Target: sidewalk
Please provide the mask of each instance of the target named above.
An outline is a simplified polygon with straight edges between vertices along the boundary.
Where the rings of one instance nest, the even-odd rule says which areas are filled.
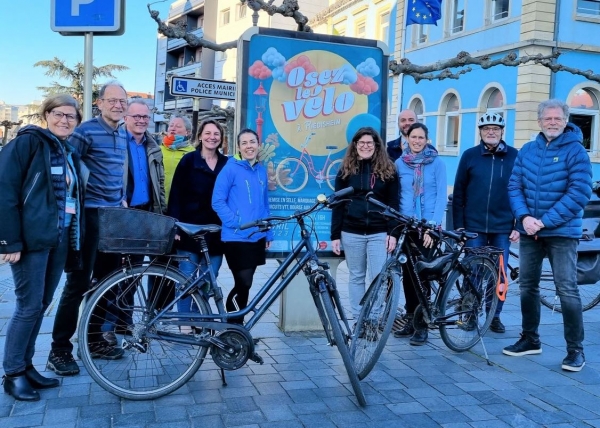
[[[120,399],[101,389],[82,368],[81,375],[63,378],[59,388],[41,391],[42,400],[34,403],[17,402],[5,394],[0,394],[0,427],[159,427],[163,428],[196,427],[422,427],[537,427],[600,426],[600,307],[584,313],[586,332],[585,348],[587,364],[580,374],[561,371],[560,364],[565,355],[561,315],[542,307],[542,354],[528,357],[509,357],[501,354],[502,348],[517,341],[520,329],[520,312],[517,290],[511,289],[501,317],[507,328],[506,334],[488,333],[484,339],[492,366],[486,363],[480,343],[469,352],[458,354],[447,349],[436,332],[431,332],[427,346],[411,347],[407,340],[391,338],[377,366],[362,383],[369,405],[363,409],[357,406],[337,349],[327,346],[322,332],[284,334],[277,327],[279,306],[277,301],[251,334],[262,339],[256,350],[265,360],[264,366],[250,362],[240,370],[227,373],[228,387],[221,386],[218,369],[208,357],[194,379],[173,394],[156,400],[137,402]],[[0,354],[3,354],[6,325],[14,307],[13,285],[8,264],[0,264]],[[62,283],[42,325],[34,364],[40,371],[44,370],[49,348],[51,330]],[[255,289],[278,265],[271,259],[255,276]],[[231,273],[224,266],[218,279],[226,293],[231,288]],[[338,285],[346,298],[347,271],[343,263],[338,271]]]

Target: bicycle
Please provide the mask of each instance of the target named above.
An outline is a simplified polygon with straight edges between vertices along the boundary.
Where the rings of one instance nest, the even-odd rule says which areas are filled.
[[[543,266],[539,285],[540,301],[542,305],[556,312],[562,313],[560,299],[557,293],[551,268],[545,262]],[[593,308],[600,303],[600,277],[594,283],[594,279],[584,281],[584,283],[579,283],[579,292],[581,299],[583,313],[584,312]],[[519,283],[519,267],[508,264],[509,276],[512,282],[510,283]],[[519,257],[517,253],[511,250],[510,257],[518,261]],[[580,253],[578,253],[578,265],[579,263]],[[595,256],[595,253],[590,253]]]
[[[107,391],[124,398],[142,400],[157,398],[173,392],[183,385],[198,371],[209,349],[214,362],[219,368],[225,385],[224,370],[235,370],[244,366],[249,359],[258,363],[264,362],[256,352],[250,331],[297,274],[304,271],[329,345],[338,347],[353,390],[361,407],[367,404],[350,357],[349,344],[352,338],[352,332],[342,306],[336,284],[329,272],[329,265],[320,261],[313,244],[313,229],[304,222],[310,214],[335,204],[345,202],[343,198],[354,191],[347,187],[327,197],[320,194],[312,208],[283,217],[270,217],[242,225],[242,230],[256,227],[258,231],[268,230],[282,223],[295,221],[300,230],[301,239],[244,310],[227,313],[224,307],[223,294],[212,272],[204,234],[219,231],[220,226],[204,226],[176,223],[179,233],[185,233],[199,240],[207,266],[199,266],[197,278],[187,278],[170,264],[178,257],[168,254],[166,263],[157,262],[155,257],[148,263],[140,265],[126,265],[103,281],[91,294],[81,316],[78,337],[82,360],[92,378]],[[122,337],[123,359],[105,360],[94,351],[94,341],[99,339],[97,331],[106,320],[100,308],[111,306],[107,312],[118,319],[117,331]],[[179,291],[178,296],[159,310],[157,298],[150,298],[149,283],[160,289],[153,296],[161,295],[160,288],[168,281],[176,282]],[[177,301],[188,295],[199,312],[177,312]],[[254,313],[244,325],[227,322],[233,318],[242,317]],[[193,328],[192,335],[179,330],[183,325]],[[217,312],[213,312],[209,299],[213,302]]]
[[[333,150],[337,150],[337,146],[327,145],[328,154],[322,169],[318,171],[315,167],[311,156],[307,149],[310,139],[316,134],[313,132],[306,137],[305,141],[300,147],[302,150],[300,158],[288,157],[279,162],[276,168],[275,174],[277,183],[283,190],[292,193],[298,192],[304,188],[308,182],[309,172],[313,176],[320,187],[323,182],[327,183],[331,190],[335,190],[335,178],[343,160],[339,159],[330,162],[330,158]],[[284,177],[292,181],[284,180]]]
[[[401,230],[396,247],[365,294],[355,330],[356,340],[352,342],[351,353],[359,379],[364,379],[371,371],[384,348],[397,307],[399,290],[402,278],[402,264],[407,264],[414,276],[415,289],[420,303],[414,314],[413,322],[416,329],[439,328],[441,338],[448,348],[457,352],[462,352],[470,349],[481,340],[491,324],[498,302],[496,290],[498,283],[498,259],[502,250],[491,247],[470,248],[463,246],[466,241],[477,237],[476,233],[462,231],[457,233],[444,230],[420,220],[407,217],[370,196],[366,196],[368,201],[381,209],[381,214],[398,221]],[[429,262],[419,260],[415,243],[415,235],[420,236],[425,230],[438,239],[436,258]],[[432,281],[432,301],[424,286],[423,281]],[[392,320],[387,319],[390,313]],[[381,322],[382,316],[386,322]]]

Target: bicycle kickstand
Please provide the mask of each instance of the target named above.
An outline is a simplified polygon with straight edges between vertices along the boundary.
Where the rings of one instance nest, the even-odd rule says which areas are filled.
[[[489,366],[491,366],[493,365],[490,360],[487,351],[484,341],[484,337],[482,336],[481,335],[480,339],[484,352],[484,354],[486,361]],[[479,333],[479,326],[477,326],[478,331]]]
[[[225,378],[225,373],[223,368],[220,368],[221,377],[222,381],[222,386],[228,386],[228,385]]]

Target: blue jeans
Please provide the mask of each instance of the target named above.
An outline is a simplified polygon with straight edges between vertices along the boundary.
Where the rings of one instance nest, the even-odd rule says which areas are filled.
[[[521,234],[519,254],[519,264],[522,323],[523,334],[535,341],[539,340],[538,328],[540,321],[540,301],[539,286],[544,256],[548,257],[553,272],[555,285],[561,304],[564,328],[564,335],[567,346],[567,351],[583,351],[584,330],[582,308],[576,276],[577,251],[578,239],[557,237],[540,237],[536,239]]]
[[[466,247],[472,247],[493,246],[504,250],[504,271],[506,272],[510,248],[509,234],[501,233],[478,233],[477,238],[466,241]],[[505,302],[499,299],[494,316],[499,317]],[[490,295],[491,298],[493,295]]]
[[[191,276],[197,268],[197,265],[206,266],[206,261],[202,253],[195,253],[178,249],[176,254],[188,257],[190,261],[185,260],[179,262],[179,269],[188,276]],[[193,306],[192,297],[187,297],[177,301],[178,312],[199,312],[198,307]],[[216,278],[218,276],[218,272],[222,264],[223,259],[223,255],[210,255],[211,267]],[[180,292],[178,290],[177,295],[179,296]]]
[[[387,233],[381,233],[366,235],[355,234],[346,232],[341,232],[341,239],[349,273],[349,281],[348,285],[349,299],[353,316],[357,319],[361,309],[360,302],[366,290],[365,283],[368,262],[369,274],[368,285],[377,276],[386,260],[387,254],[386,243]]]
[[[65,231],[62,241],[56,249],[31,252],[22,252],[20,261],[10,265],[15,286],[16,304],[15,310],[8,324],[5,342],[3,362],[4,371],[8,375],[15,374],[25,370],[27,366],[32,365],[32,361],[35,351],[35,344],[43,319],[45,311],[51,303],[65,266],[68,249],[68,231]]]

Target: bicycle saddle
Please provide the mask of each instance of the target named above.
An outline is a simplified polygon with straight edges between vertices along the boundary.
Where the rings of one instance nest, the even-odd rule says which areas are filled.
[[[440,276],[446,273],[447,269],[451,266],[451,261],[455,254],[451,253],[430,261],[432,262],[419,261],[415,264],[415,268],[418,274],[422,274],[432,278]]]
[[[198,225],[179,222],[175,222],[176,226],[182,231],[188,235],[194,237],[207,233],[219,232],[221,230],[221,226],[212,224],[206,225]]]

